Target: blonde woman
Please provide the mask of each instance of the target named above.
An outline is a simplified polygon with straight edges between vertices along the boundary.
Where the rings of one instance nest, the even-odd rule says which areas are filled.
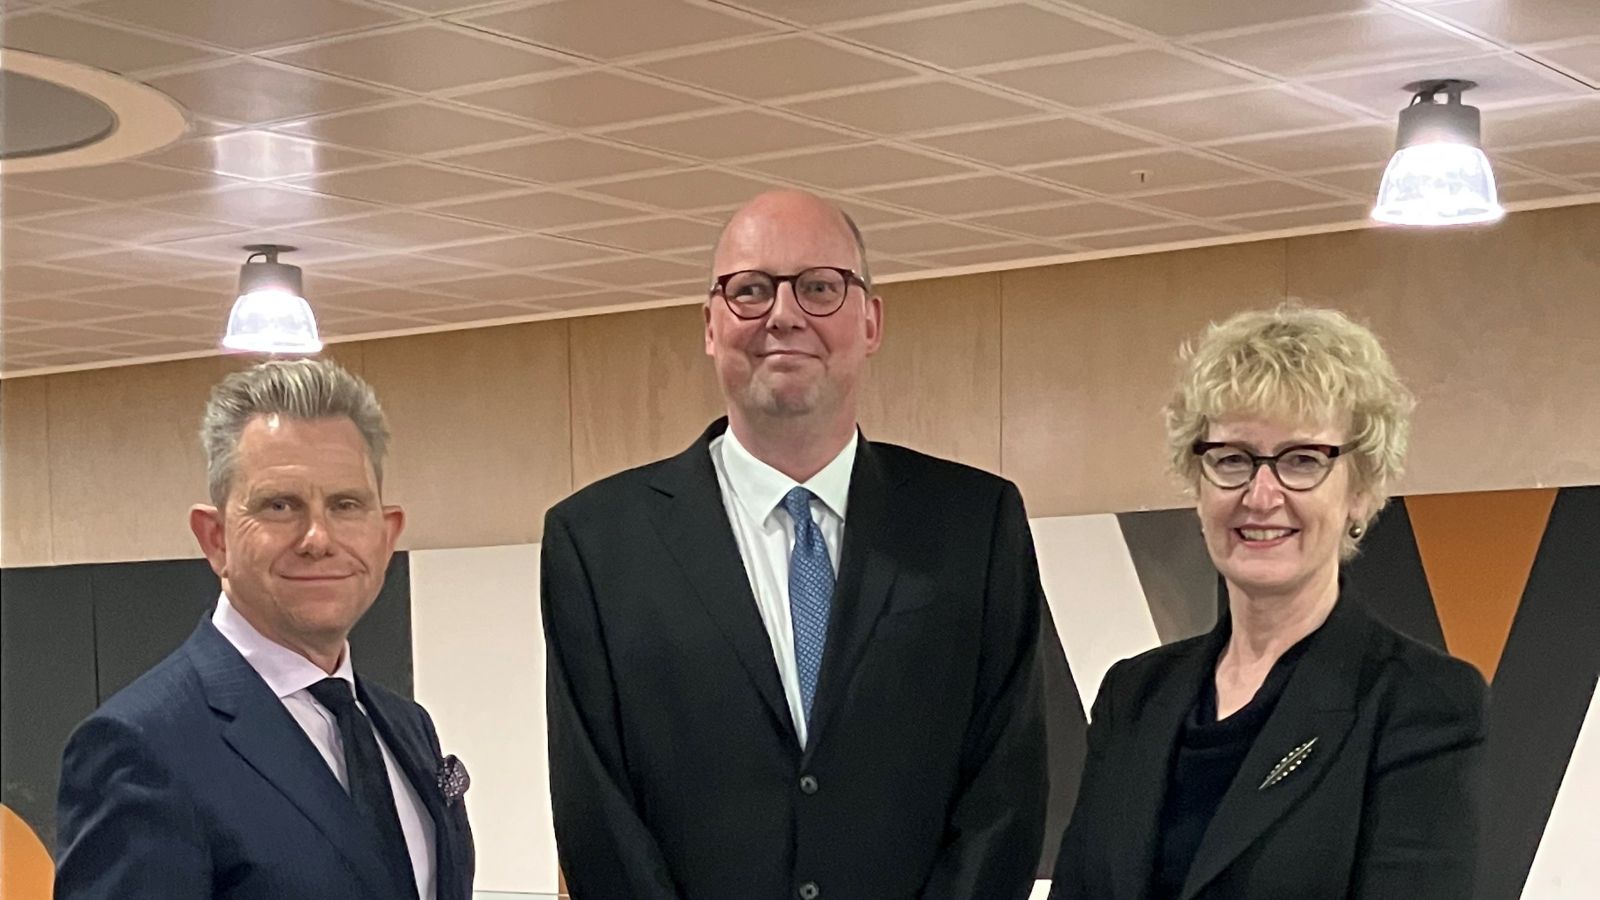
[[[1058,857],[1051,898],[1214,900],[1345,898],[1466,898],[1472,895],[1486,688],[1476,669],[1395,632],[1371,616],[1339,576],[1402,468],[1412,402],[1374,334],[1335,311],[1286,306],[1273,311],[1242,313],[1210,328],[1180,355],[1180,379],[1165,414],[1170,465],[1193,490],[1206,545],[1227,590],[1227,612],[1212,632],[1119,662],[1106,674],[1093,708],[1082,787]]]

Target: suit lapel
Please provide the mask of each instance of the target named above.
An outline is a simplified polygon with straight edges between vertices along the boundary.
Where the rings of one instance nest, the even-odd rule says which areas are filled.
[[[1212,662],[1226,635],[1226,624],[1222,624],[1204,639],[1192,642],[1185,653],[1173,660],[1149,696],[1137,699],[1137,724],[1129,741],[1115,749],[1127,761],[1117,765],[1115,770],[1124,774],[1124,780],[1116,788],[1122,799],[1115,827],[1120,831],[1111,845],[1134,849],[1125,866],[1119,863],[1114,872],[1117,897],[1135,898],[1147,895],[1155,864],[1160,816],[1171,771],[1172,758],[1183,723],[1212,669]]]
[[[663,463],[651,484],[664,498],[653,510],[653,524],[676,562],[692,586],[696,597],[730,644],[779,727],[794,741],[798,741],[779,676],[770,638],[761,619],[723,502],[708,444],[726,428],[726,419],[719,419],[685,452]]]
[[[203,620],[185,646],[213,709],[229,721],[222,728],[224,740],[257,772],[296,806],[349,863],[352,871],[374,897],[387,895],[391,881],[377,852],[370,827],[357,816],[353,803],[313,744],[261,678],[208,620]]]
[[[393,754],[435,825],[435,881],[439,898],[451,896],[445,888],[454,881],[455,862],[453,821],[438,785],[437,775],[438,763],[424,737],[415,727],[405,727],[403,723],[408,722],[408,712],[391,703],[388,696],[368,689],[358,676],[357,683],[359,696],[379,734]]]
[[[1181,894],[1183,900],[1194,897],[1313,788],[1338,754],[1353,722],[1368,630],[1367,621],[1348,601],[1341,599],[1298,663],[1271,716],[1262,728],[1220,804],[1196,851]]]
[[[859,440],[851,477],[839,572],[831,605],[829,625],[808,736],[806,759],[812,755],[835,712],[844,703],[852,674],[864,653],[874,627],[888,599],[895,580],[896,567],[881,543],[890,532],[892,494],[899,481],[884,470],[879,456],[864,437]]]

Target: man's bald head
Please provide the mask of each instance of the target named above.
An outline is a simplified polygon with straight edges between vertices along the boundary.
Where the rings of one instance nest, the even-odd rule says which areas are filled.
[[[838,206],[811,193],[797,189],[775,189],[755,196],[732,215],[720,233],[713,255],[712,277],[743,267],[736,264],[728,264],[726,251],[733,236],[748,238],[754,229],[770,227],[776,221],[795,228],[828,228],[832,223],[854,244],[857,260],[852,268],[865,284],[868,294],[873,291],[864,237],[854,220]]]

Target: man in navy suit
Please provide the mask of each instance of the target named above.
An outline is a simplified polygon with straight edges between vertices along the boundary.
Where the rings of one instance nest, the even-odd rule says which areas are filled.
[[[213,390],[202,424],[212,504],[192,508],[190,525],[223,587],[216,607],[177,651],[109,700],[76,729],[65,750],[58,807],[59,845],[56,898],[271,898],[468,900],[475,858],[463,798],[465,771],[454,757],[443,758],[432,722],[422,707],[356,675],[346,637],[377,596],[405,517],[379,499],[388,429],[371,388],[330,361],[269,362],[227,377]]]

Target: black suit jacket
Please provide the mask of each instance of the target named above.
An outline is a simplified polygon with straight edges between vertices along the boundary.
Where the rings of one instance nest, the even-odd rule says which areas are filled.
[[[1342,597],[1300,661],[1210,823],[1195,856],[1181,895],[1184,900],[1370,898],[1461,900],[1471,896],[1479,818],[1479,784],[1485,728],[1486,684],[1475,668],[1403,636],[1370,616],[1352,597]],[[1207,679],[1228,632],[1226,620],[1211,634],[1165,646],[1115,665],[1106,675],[1093,708],[1082,787],[1057,862],[1051,900],[1143,898],[1152,878],[1160,813],[1180,727]],[[1316,742],[1300,764],[1273,785],[1261,787],[1281,759],[1313,737]]]
[[[74,731],[65,750],[58,807],[57,899],[122,898],[277,900],[393,900],[396,874],[385,870],[375,836],[310,740],[272,691],[206,617],[181,648],[110,699]],[[463,800],[447,802],[436,781],[441,753],[431,720],[420,706],[358,676],[359,698],[433,819],[436,833],[437,900],[470,900],[475,853]]]
[[[828,899],[1026,897],[1038,864],[1046,796],[1038,641],[1043,598],[1024,509],[1015,487],[993,475],[889,445],[860,441],[853,470],[840,566],[807,749],[800,750],[773,654],[722,501],[707,444],[727,425],[722,419],[681,455],[591,485],[549,511],[543,542],[542,601],[547,645],[551,782],[557,840],[568,885],[577,900],[664,898],[766,900],[818,893]]]

